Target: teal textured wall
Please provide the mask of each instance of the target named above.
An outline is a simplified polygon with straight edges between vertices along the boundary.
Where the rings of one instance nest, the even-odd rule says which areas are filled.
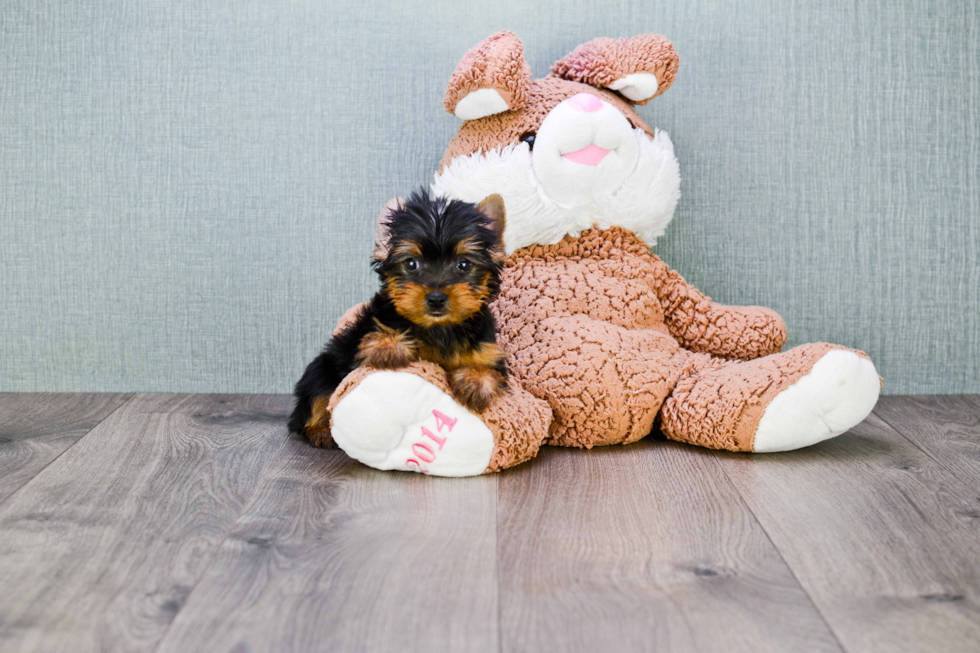
[[[671,37],[682,59],[677,82],[665,95],[639,111],[649,123],[671,132],[684,178],[676,219],[655,251],[719,302],[767,304],[785,316],[793,344],[820,339],[869,351],[892,393],[980,392],[980,17],[977,2],[629,2],[560,1],[426,2],[134,2],[7,0],[0,8],[0,304],[0,390],[286,392],[346,306],[366,298],[376,287],[367,267],[375,217],[386,200],[428,181],[457,122],[440,107],[445,85],[463,51],[494,31],[509,28],[521,37],[536,77],[576,45],[596,36],[625,36],[654,31]]]

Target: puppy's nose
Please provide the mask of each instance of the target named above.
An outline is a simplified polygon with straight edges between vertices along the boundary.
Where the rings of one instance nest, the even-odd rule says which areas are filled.
[[[599,111],[602,107],[602,101],[594,95],[587,93],[579,93],[569,98],[569,101],[574,107],[581,111],[588,113]]]
[[[436,290],[427,294],[426,301],[427,306],[431,309],[436,310],[444,308],[447,302],[448,298],[444,292]]]

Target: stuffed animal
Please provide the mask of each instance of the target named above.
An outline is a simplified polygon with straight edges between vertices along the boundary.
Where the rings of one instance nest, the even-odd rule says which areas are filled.
[[[651,34],[620,40],[599,38],[582,45],[554,65],[549,76],[533,80],[519,40],[510,32],[498,32],[466,53],[449,82],[444,108],[464,121],[443,155],[432,192],[476,203],[492,193],[502,195],[506,211],[505,247],[508,256],[499,297],[492,306],[511,376],[509,391],[478,415],[455,402],[442,369],[424,361],[394,372],[361,367],[348,376],[330,399],[333,439],[348,455],[372,467],[459,477],[499,471],[532,458],[542,445],[586,447],[634,443],[658,427],[667,438],[704,447],[743,452],[777,452],[800,448],[840,435],[866,418],[877,401],[881,385],[873,363],[863,352],[825,343],[806,344],[782,353],[787,328],[778,314],[766,308],[719,305],[697,290],[649,250],[671,220],[679,195],[679,169],[668,134],[648,127],[634,109],[668,90],[675,78],[679,59],[667,38]]]

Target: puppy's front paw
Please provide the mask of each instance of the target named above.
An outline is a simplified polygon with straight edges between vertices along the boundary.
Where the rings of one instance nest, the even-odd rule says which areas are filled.
[[[317,397],[312,403],[310,417],[301,432],[313,446],[320,448],[337,448],[331,434],[331,417],[328,407],[330,394]]]
[[[330,428],[308,429],[304,430],[304,434],[312,446],[319,448],[330,449],[334,449],[338,448],[332,437]]]
[[[407,333],[388,329],[371,333],[364,337],[359,346],[359,350],[356,358],[364,364],[378,369],[395,369],[404,367],[417,358],[417,348],[415,343]]]
[[[454,397],[461,403],[474,412],[481,412],[487,408],[494,399],[503,394],[506,388],[506,381],[502,374],[493,368],[482,366],[472,366],[455,369],[450,374],[450,380]]]
[[[359,384],[346,390],[333,410],[333,435],[340,448],[351,457],[377,469],[411,471],[440,476],[471,476],[484,473],[490,463],[495,446],[495,437],[481,419],[454,400],[448,393],[417,375],[409,372],[377,371],[369,373]]]

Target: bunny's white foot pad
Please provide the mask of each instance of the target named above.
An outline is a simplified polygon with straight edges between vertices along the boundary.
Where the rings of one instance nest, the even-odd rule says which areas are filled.
[[[380,470],[414,471],[432,475],[457,477],[479,475],[486,471],[494,449],[494,438],[488,427],[475,415],[433,384],[412,373],[387,371],[380,371],[370,375],[337,403],[332,412],[332,434],[335,442],[347,454],[362,463]]]
[[[766,408],[756,431],[753,448],[755,452],[777,452],[798,449],[840,435],[860,423],[870,414],[878,399],[881,383],[872,361],[846,350],[833,350],[823,355],[813,366],[810,372],[777,395]]]

